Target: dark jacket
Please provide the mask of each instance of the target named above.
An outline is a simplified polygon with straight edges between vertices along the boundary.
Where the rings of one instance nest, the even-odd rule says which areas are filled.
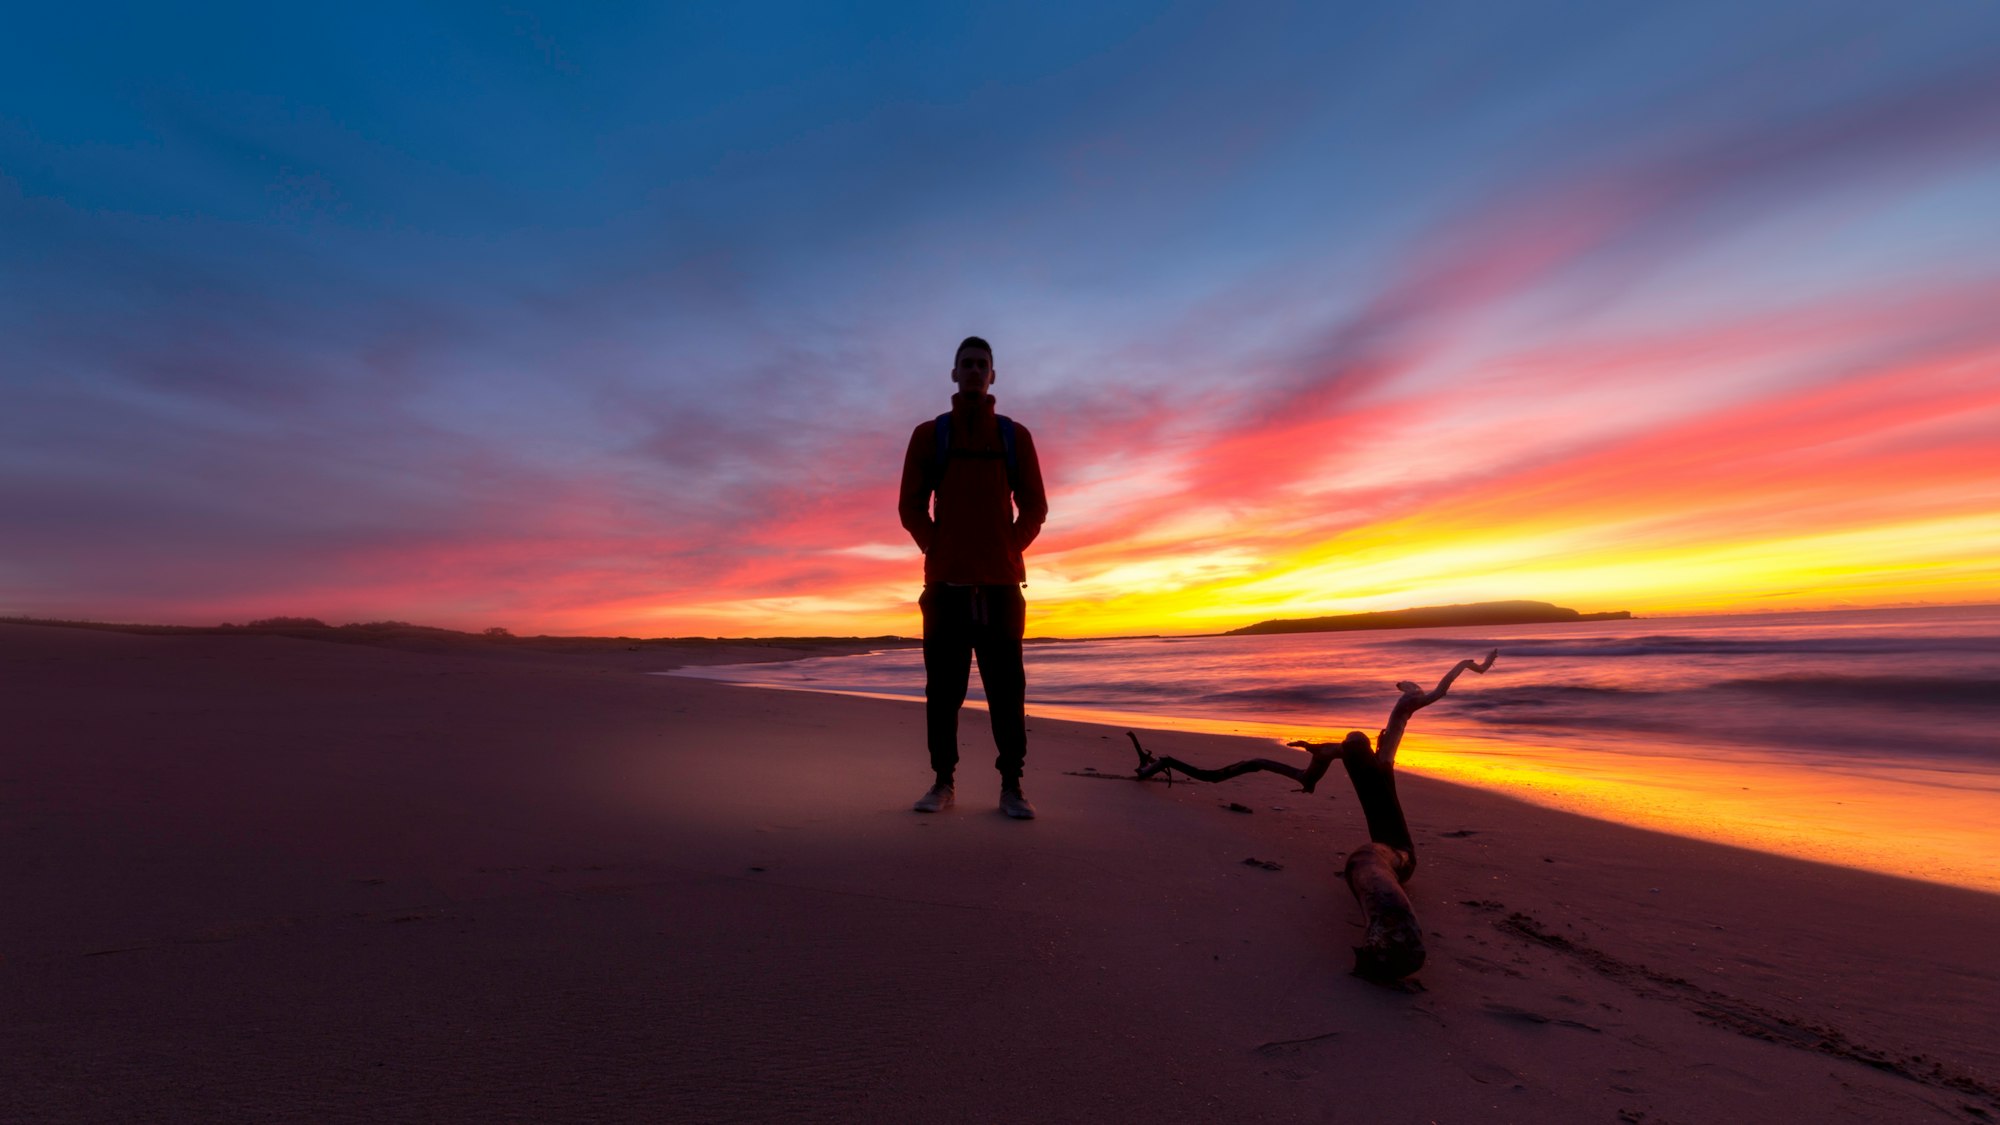
[[[935,508],[929,478],[936,450],[935,419],[915,427],[904,460],[898,508],[901,521],[925,555],[924,582],[972,585],[1018,585],[1025,582],[1024,549],[1035,540],[1047,516],[1047,502],[1034,442],[1027,428],[1014,422],[1018,487],[1010,487],[991,395],[974,398],[963,393],[952,396],[950,456],[935,489]]]

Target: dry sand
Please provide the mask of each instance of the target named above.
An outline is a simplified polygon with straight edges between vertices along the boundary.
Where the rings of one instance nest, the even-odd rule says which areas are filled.
[[[912,704],[784,693],[638,673],[662,667],[659,652],[479,657],[252,636],[146,636],[0,625],[1,1121],[1256,1121],[1429,1122],[1989,1121],[2000,1115],[2000,898],[1659,836],[1411,776],[1403,793],[1422,852],[1412,893],[1431,935],[1431,962],[1407,990],[1370,985],[1346,973],[1359,916],[1337,873],[1362,829],[1344,784],[1309,797],[1264,774],[1213,787],[1081,776],[1131,768],[1119,731],[1033,720],[1029,788],[1043,818],[1015,823],[996,814],[984,722],[969,714],[959,810],[930,818],[905,811],[924,786],[921,712]],[[1218,764],[1266,748],[1209,736],[1152,733],[1149,747]]]

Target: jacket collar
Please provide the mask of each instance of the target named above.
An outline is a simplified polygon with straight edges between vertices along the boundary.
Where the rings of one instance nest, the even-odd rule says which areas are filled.
[[[995,397],[989,394],[973,395],[962,392],[951,395],[952,412],[955,417],[971,421],[980,421],[993,419],[995,412]]]

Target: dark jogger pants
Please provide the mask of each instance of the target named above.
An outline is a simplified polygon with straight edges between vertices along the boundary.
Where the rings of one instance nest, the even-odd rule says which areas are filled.
[[[923,655],[926,674],[927,734],[932,769],[941,777],[951,777],[958,761],[957,722],[967,692],[972,659],[976,656],[998,754],[995,765],[1005,782],[1019,782],[1025,758],[1025,679],[1022,650],[1025,614],[1024,596],[1016,585],[962,586],[927,584],[920,599],[923,621]]]

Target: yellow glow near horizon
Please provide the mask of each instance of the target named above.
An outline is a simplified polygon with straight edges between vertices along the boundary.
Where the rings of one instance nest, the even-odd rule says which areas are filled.
[[[1184,553],[1159,544],[1128,555],[1101,546],[1029,556],[1029,635],[1078,637],[1217,632],[1261,621],[1493,600],[1536,599],[1588,612],[1625,609],[1641,616],[2000,602],[2000,513],[1910,519],[1835,530],[1698,538],[1646,519],[1566,528],[1549,521],[1486,532],[1427,515],[1373,524],[1288,552],[1206,544]],[[580,609],[551,624],[556,632],[643,636],[909,636],[917,634],[918,554],[890,561],[888,544],[853,555],[895,577],[793,596],[628,603]]]
[[[1759,608],[1815,609],[1922,602],[1969,603],[2000,597],[2000,515],[1921,520],[1856,529],[1718,543],[1593,544],[1583,533],[1558,530],[1466,544],[1429,531],[1430,541],[1401,539],[1393,525],[1350,535],[1280,562],[1228,556],[1226,569],[1212,555],[1152,560],[1145,569],[1129,566],[1039,584],[1049,595],[1031,601],[1036,632],[1077,636],[1216,630],[1276,617],[1307,617],[1424,605],[1518,598],[1548,601],[1587,611],[1626,609],[1641,615],[1738,611]],[[1128,580],[1140,573],[1180,579],[1156,586]]]

